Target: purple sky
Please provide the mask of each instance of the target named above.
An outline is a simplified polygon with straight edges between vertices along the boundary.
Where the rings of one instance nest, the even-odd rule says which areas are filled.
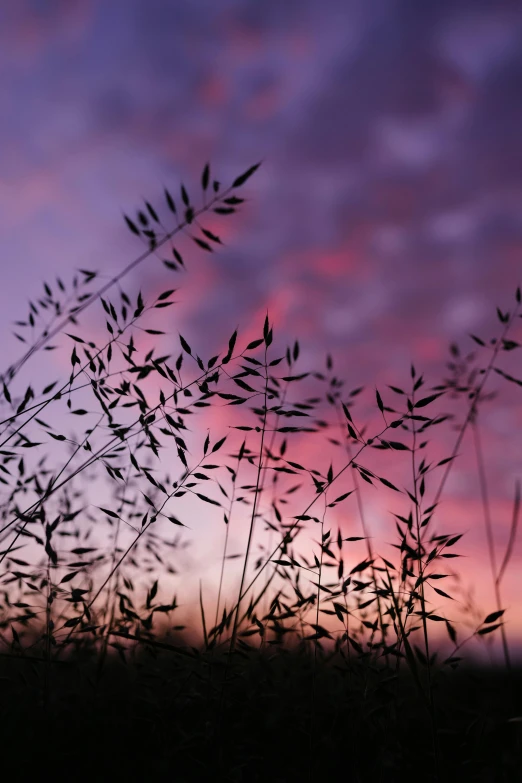
[[[495,307],[511,308],[522,256],[522,6],[518,0],[371,0],[265,0],[254,2],[223,0],[18,0],[0,7],[0,51],[3,109],[0,130],[0,231],[3,242],[1,325],[6,336],[14,319],[24,317],[27,297],[39,295],[42,281],[82,266],[113,273],[140,251],[120,217],[139,208],[141,197],[160,202],[163,185],[195,184],[207,159],[223,184],[262,158],[263,166],[246,188],[250,203],[226,224],[226,248],[212,256],[192,251],[181,291],[172,329],[218,349],[237,325],[245,332],[255,328],[267,307],[279,331],[302,340],[304,360],[321,360],[328,348],[349,385],[402,383],[413,359],[434,383],[442,372],[451,340],[471,349],[468,332],[490,337],[496,332]],[[514,479],[521,473],[520,445],[511,434],[522,421],[519,395],[502,386],[507,402],[486,420],[493,497],[504,517],[495,521],[503,541]],[[156,291],[173,277],[153,258],[129,281],[128,290]],[[460,517],[475,513],[473,479],[457,471],[449,494]],[[470,535],[479,568],[484,552],[481,526]],[[15,340],[4,343],[4,365],[20,354]],[[508,592],[513,606],[518,583],[512,576]],[[517,376],[517,352],[508,367]]]

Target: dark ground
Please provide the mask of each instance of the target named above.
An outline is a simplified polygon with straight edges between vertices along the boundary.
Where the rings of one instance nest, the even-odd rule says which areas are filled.
[[[36,778],[122,780],[217,781],[279,781],[338,780],[366,783],[436,780],[430,716],[410,678],[357,659],[349,668],[340,657],[326,662],[318,656],[314,690],[313,655],[270,648],[265,655],[240,651],[228,665],[226,685],[222,687],[227,665],[226,654],[150,650],[142,644],[127,655],[127,664],[116,655],[108,657],[101,669],[91,655],[79,653],[67,662],[31,661],[0,657],[2,767],[13,779],[27,780]],[[522,722],[509,720],[522,714],[522,669],[517,669],[511,678],[503,670],[465,668],[439,674],[434,688],[441,782],[517,783],[522,780]]]

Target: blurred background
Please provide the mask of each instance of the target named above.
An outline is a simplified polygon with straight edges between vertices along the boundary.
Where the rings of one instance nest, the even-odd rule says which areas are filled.
[[[159,202],[165,185],[178,193],[179,183],[198,185],[202,166],[209,160],[215,177],[225,184],[260,159],[264,164],[244,189],[249,200],[241,212],[220,224],[225,247],[213,255],[191,249],[186,273],[172,274],[153,257],[127,282],[127,290],[155,294],[167,287],[179,287],[178,306],[168,311],[174,351],[178,352],[178,330],[202,353],[222,349],[236,326],[245,335],[259,330],[267,308],[276,333],[300,340],[303,366],[323,366],[328,351],[349,387],[407,383],[411,360],[425,373],[428,386],[444,376],[450,342],[471,351],[469,332],[489,338],[500,331],[495,308],[512,309],[522,260],[522,6],[518,0],[262,0],[177,0],[21,0],[0,5],[0,72],[2,104],[0,131],[0,191],[2,368],[19,356],[21,346],[11,335],[13,321],[26,315],[27,299],[39,295],[43,281],[87,267],[110,277],[141,251],[125,227],[121,213],[134,214],[142,198]],[[491,389],[501,389],[503,400],[484,411],[483,431],[499,559],[508,537],[515,480],[522,475],[522,459],[518,434],[522,419],[520,390],[493,378]],[[447,482],[444,511],[448,529],[467,534],[462,568],[489,612],[490,583],[475,463],[472,451],[464,453]],[[522,643],[522,545],[518,542],[504,589],[513,633]],[[68,351],[37,358],[24,378],[37,371],[53,377],[68,371]],[[522,377],[516,350],[504,365],[515,377]],[[211,549],[215,527],[200,530]],[[447,434],[448,454],[455,439]]]

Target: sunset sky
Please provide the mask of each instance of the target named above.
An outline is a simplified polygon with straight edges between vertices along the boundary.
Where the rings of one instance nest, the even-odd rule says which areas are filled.
[[[198,186],[202,166],[209,160],[215,176],[225,184],[258,160],[264,164],[244,189],[248,201],[241,213],[222,222],[225,247],[211,256],[196,249],[187,254],[187,274],[173,276],[153,257],[128,281],[127,290],[153,293],[179,285],[179,306],[170,310],[177,351],[177,331],[210,353],[221,348],[236,327],[248,334],[259,327],[267,309],[278,333],[301,341],[303,365],[322,365],[328,350],[349,387],[407,383],[410,360],[426,373],[428,384],[436,383],[444,372],[450,341],[472,350],[469,332],[489,338],[499,333],[495,307],[513,308],[515,288],[522,282],[522,5],[517,0],[202,0],[17,0],[0,7],[0,50],[2,109],[0,128],[0,234],[2,238],[2,284],[0,288],[3,368],[20,354],[20,346],[10,337],[12,321],[25,316],[27,298],[38,296],[43,281],[84,267],[114,274],[141,250],[124,226],[122,212],[134,215],[142,197],[159,204],[165,184],[177,193],[180,182]],[[506,544],[515,479],[522,476],[520,389],[493,379],[491,387],[504,395],[485,417],[484,432],[499,548]],[[469,530],[467,550],[473,573],[479,578],[488,565],[472,451],[454,471],[446,495],[452,528]],[[522,641],[521,578],[522,546],[519,540],[505,591]],[[517,351],[501,361],[515,377],[522,377]],[[68,365],[49,353],[45,370],[55,376]]]

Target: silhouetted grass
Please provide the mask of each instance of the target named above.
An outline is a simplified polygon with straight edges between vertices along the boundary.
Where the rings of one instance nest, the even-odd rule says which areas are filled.
[[[509,646],[509,616],[502,602],[502,581],[516,544],[520,498],[516,482],[510,536],[502,553],[495,541],[485,451],[480,437],[479,415],[492,398],[491,379],[522,386],[502,360],[520,347],[516,339],[521,297],[517,288],[511,311],[496,310],[501,333],[489,341],[473,335],[478,352],[464,354],[453,344],[446,377],[432,387],[414,366],[404,386],[348,391],[328,354],[324,369],[301,368],[300,345],[293,337],[284,349],[268,316],[248,345],[235,330],[226,347],[209,357],[179,334],[180,354],[160,355],[161,337],[170,323],[162,311],[176,304],[174,287],[149,302],[120,288],[126,274],[170,245],[170,257],[160,259],[176,275],[185,268],[183,240],[211,253],[222,241],[204,219],[227,219],[244,203],[237,193],[258,167],[254,165],[223,191],[206,166],[201,175],[201,206],[197,209],[184,185],[177,201],[165,191],[166,218],[148,201],[126,225],[148,248],[111,280],[96,288],[98,273],[81,269],[70,285],[48,282],[16,330],[26,352],[3,373],[0,433],[1,535],[0,681],[5,692],[0,723],[11,774],[24,778],[59,768],[65,773],[149,780],[160,773],[176,780],[313,780],[338,776],[351,781],[515,781],[521,778],[522,674]],[[443,490],[455,460],[461,456],[468,432],[472,432],[491,569],[492,603],[483,610],[460,587],[452,564],[465,540],[458,531],[440,532]],[[188,629],[177,617],[189,599],[182,559],[187,530],[221,524],[222,548],[215,586],[200,578]],[[70,377],[53,383],[33,377],[27,387],[21,383],[29,359],[64,339],[71,342]],[[498,634],[502,637],[503,663],[497,668],[481,668],[461,656],[466,644],[486,643]],[[366,497],[383,494],[390,509],[385,542],[374,539]],[[79,329],[79,316],[98,305],[108,334],[102,341]],[[433,437],[442,430],[454,443],[442,458]],[[209,431],[206,410],[221,408],[220,432]],[[230,528],[245,538],[242,552],[230,552]],[[350,512],[351,530],[340,524]],[[381,552],[394,534],[391,552]]]

